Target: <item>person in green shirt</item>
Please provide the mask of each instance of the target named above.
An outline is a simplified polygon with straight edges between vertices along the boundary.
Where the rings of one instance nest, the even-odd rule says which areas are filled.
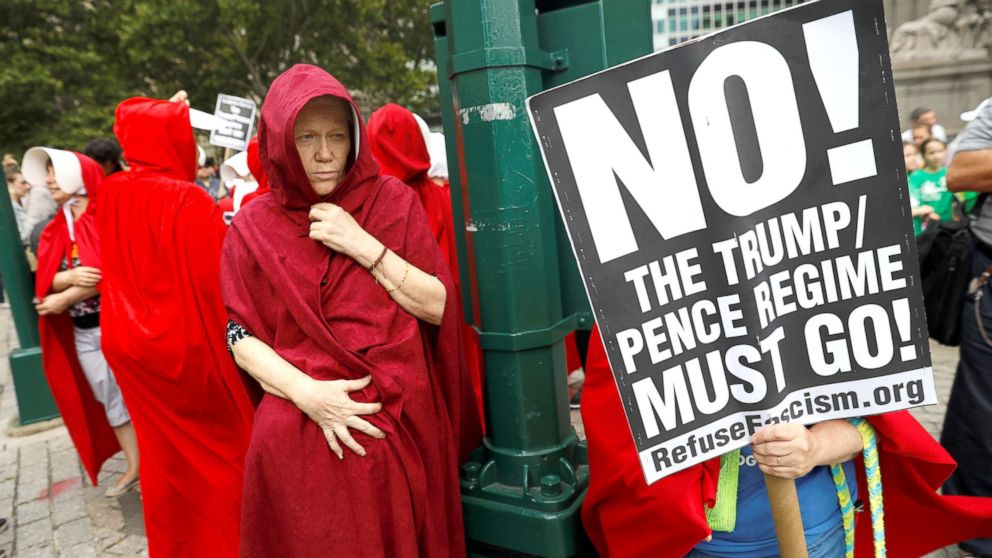
[[[946,188],[946,147],[943,142],[935,138],[929,138],[920,146],[924,161],[924,167],[912,173],[908,178],[915,234],[919,235],[930,221],[949,220],[953,219],[954,195]]]

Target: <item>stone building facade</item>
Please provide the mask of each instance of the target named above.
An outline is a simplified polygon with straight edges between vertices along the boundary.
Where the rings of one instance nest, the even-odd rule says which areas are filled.
[[[939,120],[951,134],[957,133],[966,124],[960,120],[960,113],[972,109],[992,93],[992,0],[885,0],[897,98],[904,127],[908,126],[909,114],[915,107],[924,106],[935,110]]]

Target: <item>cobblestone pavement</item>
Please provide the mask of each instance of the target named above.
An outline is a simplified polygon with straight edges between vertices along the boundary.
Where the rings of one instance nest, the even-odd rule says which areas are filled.
[[[117,499],[106,499],[103,494],[106,486],[127,467],[121,453],[106,463],[99,477],[100,487],[93,487],[83,471],[76,452],[64,426],[27,436],[11,437],[8,427],[18,412],[7,356],[18,344],[8,308],[0,311],[0,517],[7,517],[12,527],[0,536],[0,549],[19,558],[68,557],[75,558],[106,557],[119,558],[148,556],[139,491],[132,491]]]
[[[93,487],[85,475],[67,432],[63,426],[32,435],[11,437],[7,427],[18,413],[7,356],[18,345],[8,309],[0,307],[0,517],[8,517],[12,527],[0,536],[0,549],[20,558],[63,557],[79,558],[100,557],[143,557],[148,555],[139,491],[133,491],[117,499],[108,499],[103,496],[104,487],[126,469],[123,457],[120,453],[106,463],[99,477],[100,487]],[[939,405],[912,410],[913,414],[935,436],[939,436],[958,356],[957,349],[931,344]],[[962,553],[952,547],[929,555],[925,558],[958,558]],[[571,411],[572,422],[583,439],[584,433],[578,411]]]

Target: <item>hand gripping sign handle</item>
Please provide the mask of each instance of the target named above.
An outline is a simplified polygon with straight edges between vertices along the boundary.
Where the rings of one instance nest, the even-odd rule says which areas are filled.
[[[782,558],[808,558],[807,549],[795,482],[793,479],[786,479],[764,474],[770,506]]]

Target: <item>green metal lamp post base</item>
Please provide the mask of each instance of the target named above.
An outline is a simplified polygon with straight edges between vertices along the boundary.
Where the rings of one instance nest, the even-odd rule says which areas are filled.
[[[578,440],[573,429],[561,444],[534,452],[495,448],[489,439],[484,440],[484,447],[477,450],[462,467],[462,499],[467,539],[479,544],[469,546],[476,556],[505,556],[505,549],[512,548],[516,555],[572,557],[582,551],[580,543],[583,533],[580,518],[580,508],[588,486],[588,463],[585,443]],[[518,475],[525,481],[520,485],[499,484],[496,476],[501,466],[519,468]]]
[[[52,419],[59,416],[59,412],[48,388],[43,370],[41,349],[37,347],[14,350],[10,355],[9,359],[20,415],[20,425],[27,425]]]

